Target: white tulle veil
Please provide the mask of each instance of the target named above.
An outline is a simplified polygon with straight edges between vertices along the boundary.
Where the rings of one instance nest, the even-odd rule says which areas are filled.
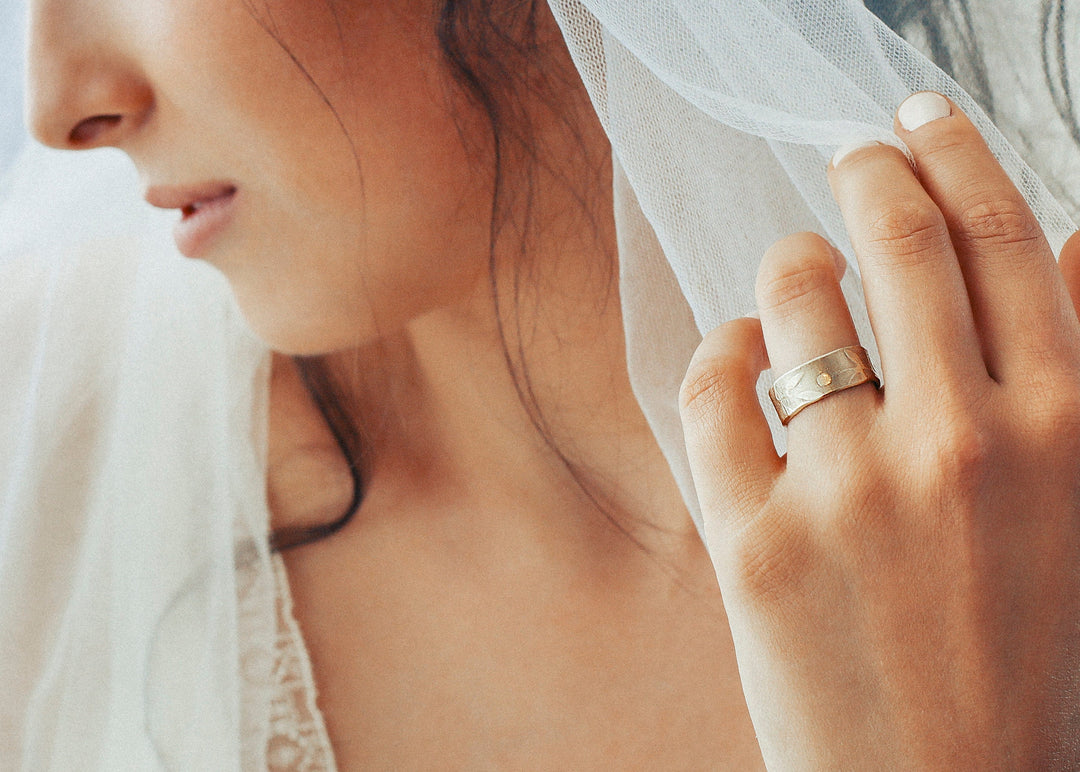
[[[0,193],[0,689],[0,767],[19,769],[264,769],[274,626],[264,491],[264,447],[267,351],[246,331],[220,275],[175,256],[164,220],[141,205],[128,165],[109,151],[76,156],[29,147],[12,154]],[[851,253],[823,171],[836,146],[864,137],[899,144],[890,127],[896,104],[915,89],[941,90],[972,116],[1042,222],[1055,249],[1075,230],[1070,214],[963,90],[853,0],[550,0],[613,147],[622,295],[632,383],[693,513],[698,516],[676,412],[677,387],[702,330],[750,310],[757,259],[774,240],[797,230],[817,230]],[[1053,152],[1026,154],[1056,191],[1078,182],[1076,152],[1047,97],[1033,119],[1019,101],[1001,107],[1038,124]],[[1002,92],[1032,97],[1041,73],[1034,52],[1017,51],[1006,32],[984,44]],[[1018,10],[1012,3],[983,2],[987,31]],[[869,343],[855,271],[844,284]],[[1009,138],[1027,150],[1041,145],[1019,120]],[[0,27],[19,15],[17,5],[0,5]]]

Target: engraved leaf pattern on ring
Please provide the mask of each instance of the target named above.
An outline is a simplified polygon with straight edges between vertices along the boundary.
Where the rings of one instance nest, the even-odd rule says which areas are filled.
[[[876,380],[873,370],[852,349],[842,349],[817,360],[813,360],[787,377],[782,377],[779,383],[774,384],[774,394],[786,405],[803,405],[814,402],[829,394],[855,386],[868,381]],[[822,373],[831,376],[831,382],[823,386],[818,384],[817,379]],[[843,360],[846,365],[836,360]]]

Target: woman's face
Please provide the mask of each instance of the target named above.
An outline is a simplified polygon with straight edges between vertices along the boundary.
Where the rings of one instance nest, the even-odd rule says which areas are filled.
[[[352,345],[390,331],[419,314],[465,296],[486,271],[491,177],[480,146],[467,147],[463,137],[486,137],[483,126],[452,87],[435,38],[435,9],[431,0],[345,3],[331,0],[31,0],[29,119],[34,135],[47,144],[67,148],[115,145],[133,158],[151,203],[178,208],[180,249],[223,270],[253,328],[274,347],[290,353],[320,353]]]

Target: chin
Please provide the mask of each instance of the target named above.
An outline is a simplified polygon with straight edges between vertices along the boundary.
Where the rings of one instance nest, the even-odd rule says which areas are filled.
[[[256,324],[249,319],[248,323],[255,334],[272,350],[283,355],[309,357],[331,354],[355,347],[361,343],[355,336],[335,335],[333,330],[325,329],[309,325],[301,327],[283,327],[280,323]]]
[[[344,325],[326,320],[315,313],[303,313],[276,307],[268,307],[265,302],[257,304],[247,303],[234,292],[239,308],[249,328],[267,347],[280,354],[291,356],[315,356],[329,354],[357,346],[362,340],[355,325]]]

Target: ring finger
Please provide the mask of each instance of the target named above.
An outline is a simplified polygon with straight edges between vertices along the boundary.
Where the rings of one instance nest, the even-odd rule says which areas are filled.
[[[844,261],[825,239],[813,233],[799,233],[779,241],[766,252],[759,269],[756,291],[764,338],[774,376],[779,376],[792,369],[837,349],[859,344],[859,339],[840,285]],[[861,386],[830,395],[792,418],[789,434],[789,449],[795,450],[801,436],[813,435],[815,426],[828,424],[830,433],[835,431],[839,411],[849,418],[852,412],[871,408],[877,400],[875,389]],[[846,417],[842,423],[851,426]]]

